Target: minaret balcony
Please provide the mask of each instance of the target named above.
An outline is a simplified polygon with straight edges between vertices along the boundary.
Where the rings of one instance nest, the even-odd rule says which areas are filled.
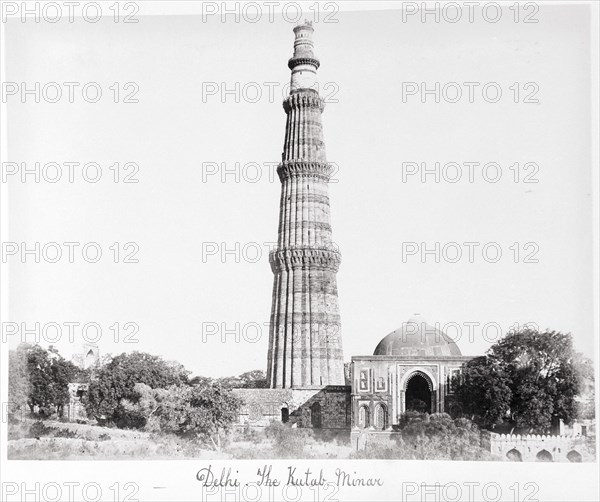
[[[300,65],[308,65],[312,66],[316,69],[318,69],[320,65],[320,61],[318,59],[310,57],[293,57],[288,60],[288,68],[291,70]]]
[[[306,177],[317,178],[328,183],[334,170],[334,165],[324,162],[289,161],[284,161],[278,165],[277,172],[281,182],[283,182],[292,177]]]

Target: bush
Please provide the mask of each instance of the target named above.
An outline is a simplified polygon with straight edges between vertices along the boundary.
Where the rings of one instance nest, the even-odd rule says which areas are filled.
[[[50,434],[57,429],[55,428],[47,426],[41,421],[37,421],[32,424],[29,429],[27,437],[33,438],[37,438],[52,435]]]
[[[292,428],[290,424],[284,424],[280,422],[273,422],[265,428],[265,436],[273,442],[273,452],[280,458],[303,458],[305,446],[311,435],[309,430],[300,428]]]
[[[128,354],[124,353],[114,358],[99,370],[96,376],[90,383],[87,393],[83,399],[88,416],[112,421],[122,428],[141,428],[146,424],[145,417],[137,415],[134,409],[124,405],[124,400],[135,404],[138,398],[138,394],[135,389],[136,384],[143,384],[152,389],[165,389],[171,386],[186,385],[188,381],[188,372],[179,364],[165,361],[160,357],[138,352]]]
[[[395,436],[395,444],[367,444],[367,450],[356,452],[352,457],[359,458],[366,458],[430,460],[493,460],[492,455],[486,450],[480,447],[480,431],[474,423],[465,418],[452,419],[447,413],[428,414],[411,411],[401,415],[397,431],[401,433]]]
[[[27,435],[25,437],[31,438],[52,437],[69,438],[73,438],[77,437],[77,433],[68,429],[54,427],[50,426],[46,426],[43,421],[37,421],[32,424],[29,428]]]

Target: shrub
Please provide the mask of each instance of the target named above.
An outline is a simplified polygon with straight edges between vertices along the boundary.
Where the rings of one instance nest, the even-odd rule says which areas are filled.
[[[277,457],[284,458],[302,458],[305,453],[305,446],[311,435],[309,430],[300,428],[292,428],[290,424],[285,424],[275,421],[265,428],[265,436],[273,442],[273,451]]]
[[[396,435],[390,444],[367,444],[367,451],[359,451],[352,455],[356,458],[378,458],[387,459],[392,458],[422,460],[492,460],[493,458],[488,451],[480,447],[480,431],[474,423],[465,418],[452,419],[449,415],[444,413],[429,414],[410,411],[401,416],[397,430],[401,433]]]
[[[57,428],[47,426],[41,421],[37,421],[32,424],[29,429],[28,433],[28,437],[37,438],[51,435]]]

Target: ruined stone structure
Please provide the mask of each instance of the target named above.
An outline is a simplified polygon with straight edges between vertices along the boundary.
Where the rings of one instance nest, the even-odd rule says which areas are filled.
[[[88,392],[88,384],[77,382],[72,382],[68,384],[69,398],[69,402],[66,406],[66,419],[71,422],[82,421],[87,421],[88,419],[82,400],[83,396]],[[100,357],[98,345],[91,343],[84,343],[82,347],[82,352],[72,355],[72,363],[83,369],[89,369],[98,366],[100,362]]]
[[[88,389],[88,384],[76,383],[69,383],[68,386],[69,398],[69,402],[66,407],[66,417],[69,422],[77,422],[88,421],[88,417],[85,408],[83,404],[82,399]]]
[[[270,253],[270,263],[274,276],[267,371],[268,384],[272,388],[304,388],[313,386],[344,385],[344,372],[336,277],[341,257],[332,240],[328,191],[328,183],[332,168],[327,162],[321,122],[324,103],[316,89],[316,72],[321,62],[313,54],[313,26],[308,22],[295,28],[294,56],[287,62],[291,72],[290,94],[283,104],[287,117],[284,146],[278,173],[281,183],[280,211],[277,248]]]
[[[88,343],[84,343],[82,348],[82,352],[72,356],[72,362],[78,366],[83,369],[88,369],[97,365],[100,359],[99,350],[98,346],[96,344]]]

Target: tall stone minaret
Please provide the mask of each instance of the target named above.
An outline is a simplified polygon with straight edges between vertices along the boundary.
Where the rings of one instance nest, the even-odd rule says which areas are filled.
[[[332,170],[326,159],[321,120],[324,103],[316,89],[316,72],[320,64],[313,52],[313,28],[310,22],[295,27],[294,56],[287,62],[291,72],[290,95],[282,102],[287,118],[285,137],[281,163],[278,167],[278,174],[282,185],[277,248],[270,253],[270,264],[274,274],[267,375],[270,388],[299,388],[313,386],[344,385],[344,369],[337,292],[336,274],[340,263],[340,255],[332,241],[328,184]]]

